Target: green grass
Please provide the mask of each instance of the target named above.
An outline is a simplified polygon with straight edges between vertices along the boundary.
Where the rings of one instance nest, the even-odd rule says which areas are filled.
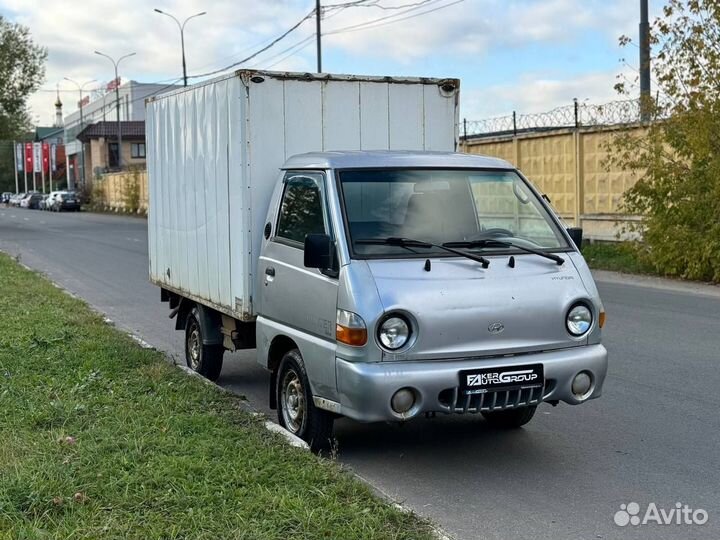
[[[380,500],[365,486],[333,462],[289,446],[262,427],[261,421],[241,409],[237,398],[218,391],[170,366],[158,352],[141,348],[128,337],[110,327],[81,303],[0,253],[0,437],[0,539],[210,539],[241,538],[414,539],[431,537],[429,524]]]
[[[585,242],[582,249],[582,253],[591,269],[608,270],[627,273],[640,274],[657,274],[654,267],[643,259],[637,245],[628,242],[604,243],[602,242],[590,243]]]

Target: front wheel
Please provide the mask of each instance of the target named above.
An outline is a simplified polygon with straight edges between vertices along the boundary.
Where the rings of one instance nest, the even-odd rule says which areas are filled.
[[[295,348],[285,354],[280,365],[277,378],[276,393],[278,408],[278,419],[281,426],[308,443],[312,451],[316,452],[328,448],[332,439],[334,418],[329,412],[319,409],[314,405],[308,379],[300,351]]]
[[[222,368],[224,349],[222,345],[205,345],[202,328],[199,322],[199,314],[197,308],[193,308],[186,321],[185,344],[185,353],[187,365],[194,371],[212,381],[216,381],[219,377]]]
[[[511,429],[518,428],[528,423],[534,416],[537,406],[528,406],[515,409],[491,412],[482,412],[483,416],[488,423],[497,428],[506,429]]]

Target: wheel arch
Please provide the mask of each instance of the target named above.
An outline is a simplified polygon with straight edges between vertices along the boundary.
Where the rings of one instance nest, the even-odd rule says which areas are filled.
[[[222,319],[220,313],[203,305],[184,298],[182,298],[178,307],[178,311],[176,319],[176,330],[180,330],[185,328],[187,324],[187,320],[191,313],[196,312],[198,321],[200,325],[204,345],[223,345],[222,324]]]
[[[299,349],[297,343],[291,338],[285,335],[281,334],[274,337],[270,345],[267,356],[267,368],[271,373],[269,390],[269,405],[271,409],[277,409],[277,399],[275,391],[277,380],[277,373],[282,359],[287,352],[293,349]]]

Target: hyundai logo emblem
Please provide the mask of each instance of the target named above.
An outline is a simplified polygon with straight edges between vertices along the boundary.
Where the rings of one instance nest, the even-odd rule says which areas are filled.
[[[488,331],[493,334],[497,334],[501,333],[504,329],[504,325],[502,323],[498,322],[493,322],[495,323],[491,323],[488,327]]]

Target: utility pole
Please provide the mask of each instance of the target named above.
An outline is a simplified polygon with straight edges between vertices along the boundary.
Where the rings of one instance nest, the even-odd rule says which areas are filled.
[[[120,104],[119,89],[120,83],[118,75],[118,67],[121,61],[136,54],[135,52],[122,56],[116,61],[111,57],[99,51],[95,51],[94,53],[109,59],[113,64],[115,73],[115,77],[114,81],[116,97],[116,110],[117,128],[118,160],[118,168],[122,169],[122,138],[120,116]]]
[[[648,0],[640,0],[640,14],[639,35],[640,45],[639,49],[640,81],[640,99],[641,121],[647,121],[651,118],[649,108],[651,97],[650,58],[649,16],[648,13]]]
[[[81,85],[70,78],[64,77],[64,80],[68,81],[76,85],[78,89],[80,101],[79,100],[80,123],[79,131],[83,131],[84,127],[83,106],[83,89],[88,84],[96,82],[94,79],[86,82]],[[83,188],[85,185],[85,171],[84,148],[84,144],[81,140],[81,146],[80,150],[81,154],[80,175],[80,181]],[[66,176],[69,171],[66,166]],[[68,181],[68,188],[72,187]]]
[[[317,72],[322,74],[322,59],[321,36],[321,17],[322,13],[321,4],[320,0],[316,0],[316,33],[317,55]]]
[[[184,28],[186,24],[190,19],[201,16],[206,14],[205,11],[195,14],[186,18],[182,23],[175,17],[171,14],[163,11],[159,9],[155,8],[154,11],[160,14],[166,15],[174,20],[178,26],[180,31],[181,43],[181,50],[182,62],[183,76],[184,86],[187,86],[187,77],[186,64],[184,42]]]

